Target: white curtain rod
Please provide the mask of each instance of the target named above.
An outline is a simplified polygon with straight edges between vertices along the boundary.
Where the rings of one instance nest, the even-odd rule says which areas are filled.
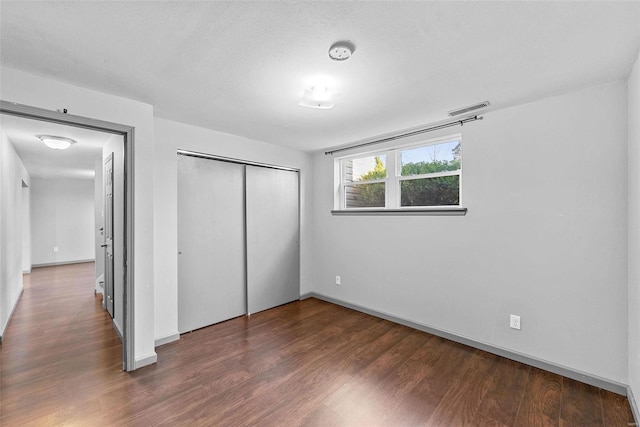
[[[461,126],[466,123],[484,119],[483,117],[478,115],[466,118],[424,128],[409,132],[391,136],[367,142],[361,143],[339,148],[334,150],[326,151],[324,155],[330,155],[335,153],[366,146],[383,143],[424,133],[446,128],[459,125]]]

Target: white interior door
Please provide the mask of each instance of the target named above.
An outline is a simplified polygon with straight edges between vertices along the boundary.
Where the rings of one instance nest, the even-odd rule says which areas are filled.
[[[246,304],[244,209],[244,165],[188,156],[178,155],[178,325],[180,334],[245,314]]]
[[[254,313],[299,299],[300,293],[299,279],[300,275],[299,248],[299,187],[298,172],[246,165],[246,214],[247,246],[247,304],[249,313]]]
[[[105,199],[104,206],[105,212],[104,235],[104,242],[102,245],[105,249],[105,262],[104,303],[105,307],[112,318],[114,317],[114,283],[115,279],[114,274],[114,201],[113,193],[114,183],[113,153],[111,153],[105,161],[103,181]]]

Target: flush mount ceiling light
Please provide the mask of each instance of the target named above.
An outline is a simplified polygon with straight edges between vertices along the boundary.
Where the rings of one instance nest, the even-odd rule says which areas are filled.
[[[53,149],[58,150],[65,150],[69,148],[69,147],[74,144],[78,142],[69,138],[57,136],[47,135],[36,135],[36,137],[40,139],[45,145]]]
[[[335,61],[344,61],[350,58],[355,50],[355,45],[348,41],[338,41],[331,46],[328,52],[330,58]]]
[[[320,109],[332,109],[335,105],[335,99],[339,94],[330,90],[325,85],[317,84],[310,89],[306,89],[301,99],[298,104],[299,105],[304,107]]]
[[[332,109],[335,105],[335,101],[339,93],[334,91],[331,91],[325,83],[328,79],[324,78],[320,80],[315,79],[309,89],[305,89],[304,93],[298,104],[299,105],[305,107],[319,109]],[[330,46],[328,53],[330,58],[335,61],[344,61],[350,58],[355,50],[355,45],[349,41],[339,41]]]

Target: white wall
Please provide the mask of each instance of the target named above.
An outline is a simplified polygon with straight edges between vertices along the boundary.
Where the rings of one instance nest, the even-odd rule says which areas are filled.
[[[31,179],[20,158],[4,132],[0,131],[0,336],[3,335],[23,288],[23,221],[28,219],[24,210],[22,181],[31,186]]]
[[[386,313],[424,325],[620,383],[627,384],[627,201],[626,88],[622,82],[585,90],[487,114],[485,120],[422,137],[428,138],[459,132],[463,135],[463,198],[467,216],[332,216],[333,196],[333,158],[319,153],[314,156],[314,271],[313,290],[321,294]],[[510,313],[522,315],[522,331],[508,328]],[[335,286],[335,275],[341,275],[342,286]]]
[[[104,250],[101,246],[104,242],[104,234],[100,229],[104,227],[103,206],[104,208],[103,174],[103,159],[98,159],[95,163],[94,196],[94,235],[95,243],[94,247],[95,259],[96,293],[103,293],[104,289],[98,285],[98,280],[104,273],[104,260],[105,254]]]
[[[32,205],[31,213],[32,227],[32,262],[34,266],[58,264],[81,261],[90,261],[94,259],[94,184],[92,179],[56,179],[36,177],[32,179],[31,193]],[[54,246],[58,248],[58,252],[53,251]]]
[[[155,267],[156,287],[156,340],[174,336],[178,333],[177,314],[177,149],[183,149],[250,161],[291,167],[300,169],[301,189],[301,292],[306,293],[312,289],[311,228],[308,219],[311,210],[310,185],[310,167],[311,159],[309,154],[262,142],[162,119],[155,118],[155,155],[154,186],[156,253]]]
[[[134,161],[134,226],[135,256],[134,275],[135,286],[134,293],[134,308],[135,312],[134,327],[134,357],[138,366],[153,362],[156,357],[154,346],[154,287],[153,194],[153,107],[147,104],[82,88],[8,68],[1,68],[0,73],[0,99],[55,111],[64,108],[71,114],[128,125],[135,127]]]
[[[628,309],[629,337],[628,341],[629,351],[629,385],[635,398],[640,398],[640,264],[640,144],[640,59],[637,59],[627,83],[628,119],[627,135],[628,139],[628,225],[629,229],[628,240],[628,278],[629,282],[628,295],[629,304]]]

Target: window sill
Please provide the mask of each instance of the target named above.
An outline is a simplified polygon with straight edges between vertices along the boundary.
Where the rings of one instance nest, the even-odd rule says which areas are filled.
[[[445,208],[417,208],[395,209],[359,209],[337,210],[331,210],[332,215],[361,216],[417,216],[421,215],[430,216],[464,216],[467,212],[467,208],[457,207],[449,207]]]

